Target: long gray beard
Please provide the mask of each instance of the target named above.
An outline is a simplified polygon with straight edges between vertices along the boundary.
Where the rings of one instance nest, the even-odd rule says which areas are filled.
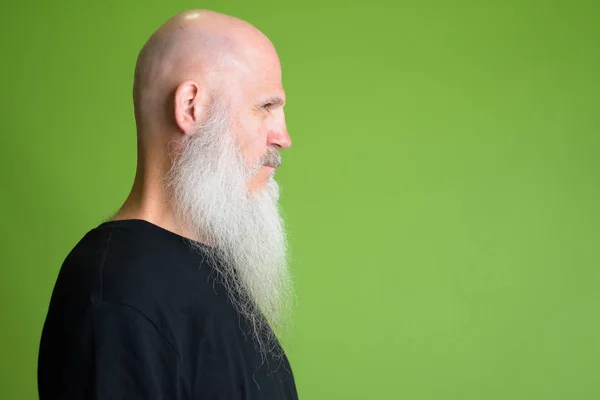
[[[281,350],[277,344],[276,336],[284,333],[290,314],[293,294],[292,281],[287,265],[287,247],[285,231],[278,204],[279,192],[278,184],[271,178],[263,191],[250,193],[246,182],[265,161],[274,158],[272,153],[250,165],[245,163],[230,127],[229,111],[225,105],[213,102],[205,123],[200,126],[194,134],[183,139],[167,178],[167,185],[172,196],[173,208],[180,223],[209,245],[208,254],[222,281],[235,308],[249,323],[255,343],[262,354],[280,355]],[[202,246],[202,251],[207,252],[206,247]]]

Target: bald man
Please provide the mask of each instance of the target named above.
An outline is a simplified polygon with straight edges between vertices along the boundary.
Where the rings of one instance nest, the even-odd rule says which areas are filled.
[[[273,177],[281,162],[279,151],[291,146],[283,110],[285,101],[278,55],[267,37],[251,25],[239,19],[209,11],[195,10],[178,14],[161,26],[141,49],[136,66],[133,89],[139,161],[131,193],[115,216],[87,233],[65,259],[56,282],[41,339],[38,368],[38,382],[40,399],[297,399],[291,367],[278,339],[285,328],[291,309],[292,285],[286,262],[286,236],[278,205],[278,186]]]

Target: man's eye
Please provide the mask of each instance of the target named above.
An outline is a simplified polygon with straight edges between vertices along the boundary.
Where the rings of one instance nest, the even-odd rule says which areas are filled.
[[[270,107],[274,106],[273,105],[273,103],[267,103],[263,105],[263,107],[266,111],[270,111]]]

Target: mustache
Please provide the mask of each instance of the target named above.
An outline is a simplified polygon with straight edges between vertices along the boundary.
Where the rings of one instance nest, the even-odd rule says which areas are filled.
[[[277,168],[282,164],[282,159],[280,154],[277,150],[269,149],[265,155],[261,158],[260,163],[261,166],[268,166],[272,167]]]
[[[277,150],[269,149],[264,155],[259,158],[257,162],[252,165],[249,169],[246,178],[249,178],[258,173],[260,169],[264,166],[269,166],[274,168],[278,168],[282,163],[282,159],[280,154]]]

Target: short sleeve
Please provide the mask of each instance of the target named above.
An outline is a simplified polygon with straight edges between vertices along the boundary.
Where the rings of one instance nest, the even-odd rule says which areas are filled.
[[[175,350],[155,327],[153,323],[137,310],[127,305],[104,303],[96,307],[93,313],[93,363],[90,384],[87,389],[89,397],[97,400],[120,399],[180,399],[182,394],[179,357]]]

